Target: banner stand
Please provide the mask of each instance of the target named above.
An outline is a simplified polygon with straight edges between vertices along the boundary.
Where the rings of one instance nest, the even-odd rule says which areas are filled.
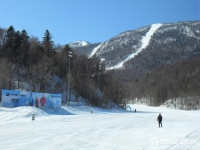
[[[43,109],[44,108],[48,108],[52,109],[61,108],[61,104],[62,96],[61,94],[45,93],[34,92],[30,91],[9,90],[6,90],[2,89],[2,100],[0,104],[0,107],[15,108],[15,107],[26,106],[34,106],[34,107]]]

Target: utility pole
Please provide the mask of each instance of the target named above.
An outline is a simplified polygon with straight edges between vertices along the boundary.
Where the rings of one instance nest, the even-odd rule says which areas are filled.
[[[100,74],[101,68],[101,64],[98,64],[98,72],[99,70],[98,75],[98,90],[101,90],[99,89],[100,85]]]
[[[68,94],[67,107],[69,105],[70,93],[70,59],[72,56],[72,51],[69,50],[68,54],[69,64],[68,70],[69,68],[68,73]]]

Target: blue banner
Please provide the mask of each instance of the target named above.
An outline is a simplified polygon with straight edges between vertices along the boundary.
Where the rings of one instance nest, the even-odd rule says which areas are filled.
[[[2,106],[5,107],[12,107],[29,106],[33,106],[39,108],[60,108],[61,106],[62,95],[61,94],[57,94],[41,93],[25,91],[9,90],[2,90]]]

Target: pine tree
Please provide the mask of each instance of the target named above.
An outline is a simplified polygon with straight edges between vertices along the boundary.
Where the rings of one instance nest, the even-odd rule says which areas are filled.
[[[20,52],[21,56],[20,56],[22,61],[20,61],[24,64],[27,64],[29,56],[30,48],[30,44],[29,37],[26,31],[24,30],[23,29],[20,35],[21,35],[21,41]]]
[[[44,52],[48,55],[52,54],[50,53],[53,52],[53,48],[54,44],[52,40],[51,39],[52,37],[49,31],[47,29],[45,33],[44,32],[43,42],[42,40],[42,45]]]
[[[20,53],[20,49],[22,41],[21,36],[19,31],[15,32],[14,44],[14,48],[12,52],[10,53],[14,56],[15,60],[17,59],[19,58],[17,58]]]
[[[15,28],[14,30],[13,26],[10,26],[7,30],[5,38],[5,41],[3,47],[3,53],[8,57],[9,55],[10,57],[13,51],[14,51],[15,43]]]
[[[4,56],[2,54],[4,39],[5,39],[6,29],[0,28],[0,56]]]

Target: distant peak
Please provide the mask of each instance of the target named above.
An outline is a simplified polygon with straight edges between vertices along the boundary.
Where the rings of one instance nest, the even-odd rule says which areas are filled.
[[[77,41],[69,43],[69,46],[72,48],[80,47],[89,45],[92,44],[86,41]]]

